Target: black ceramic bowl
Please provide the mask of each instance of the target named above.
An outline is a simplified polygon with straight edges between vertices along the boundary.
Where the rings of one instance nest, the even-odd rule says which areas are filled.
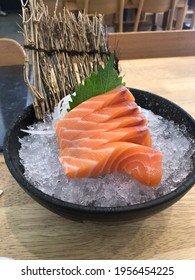
[[[148,202],[131,206],[115,207],[91,207],[78,205],[62,201],[46,194],[37,189],[30,183],[26,180],[23,174],[24,172],[24,168],[20,161],[18,152],[20,148],[20,144],[18,140],[18,137],[22,138],[25,134],[21,130],[32,124],[36,121],[32,106],[28,106],[16,120],[6,134],[4,145],[4,153],[5,161],[12,175],[24,190],[38,202],[45,207],[54,212],[62,216],[79,221],[89,220],[98,221],[125,221],[145,217],[161,210],[169,206],[178,200],[187,192],[188,192],[195,182],[195,153],[193,156],[193,168],[186,178],[181,182],[176,190],[166,195]],[[144,108],[152,110],[155,113],[160,115],[169,120],[172,120],[176,123],[185,125],[189,136],[193,139],[195,139],[195,121],[188,113],[173,103],[159,96],[139,90],[131,89],[131,91],[134,95],[137,103]]]

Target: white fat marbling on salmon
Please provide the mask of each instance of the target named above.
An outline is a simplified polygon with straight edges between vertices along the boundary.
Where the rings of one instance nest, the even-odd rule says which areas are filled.
[[[149,130],[148,130],[146,118],[142,115],[130,92],[124,87],[119,87],[109,92],[92,98],[80,104],[66,115],[56,126],[56,132],[58,136],[58,142],[60,149],[60,160],[65,167],[65,175],[71,178],[79,178],[99,175],[114,172],[125,172],[131,175],[141,182],[153,186],[157,185],[160,182],[162,170],[161,162],[162,158],[161,152],[152,150],[150,147],[152,143]],[[76,167],[71,169],[71,166]]]

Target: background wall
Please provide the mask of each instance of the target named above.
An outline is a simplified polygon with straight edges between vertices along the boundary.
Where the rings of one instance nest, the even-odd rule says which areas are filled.
[[[0,0],[0,4],[2,9],[3,10],[7,12],[9,12],[20,11],[21,9],[21,5],[20,0]]]

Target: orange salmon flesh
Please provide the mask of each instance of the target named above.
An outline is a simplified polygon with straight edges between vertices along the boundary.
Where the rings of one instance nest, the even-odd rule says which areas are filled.
[[[153,187],[157,186],[160,182],[162,177],[162,152],[152,149],[152,142],[150,132],[147,125],[147,121],[144,115],[140,111],[135,101],[134,97],[127,88],[122,85],[108,92],[91,98],[85,101],[70,111],[60,120],[56,124],[55,128],[60,152],[59,159],[62,165],[65,175],[69,178],[77,178],[92,177],[104,174],[119,172],[127,173],[135,179],[145,185]]]

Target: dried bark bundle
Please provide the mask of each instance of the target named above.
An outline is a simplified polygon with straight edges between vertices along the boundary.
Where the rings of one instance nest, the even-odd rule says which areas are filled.
[[[24,73],[25,81],[29,88],[32,94],[34,108],[37,119],[42,119],[46,112],[52,112],[54,108],[63,97],[74,92],[76,86],[82,82],[86,76],[90,76],[92,72],[97,70],[98,65],[105,65],[108,60],[110,53],[108,43],[108,37],[106,28],[103,24],[103,15],[94,16],[89,18],[86,14],[79,12],[77,16],[64,8],[61,13],[57,13],[57,1],[56,8],[53,14],[49,14],[48,7],[44,4],[42,0],[29,0],[25,3],[21,0],[22,6],[24,45],[26,52],[26,59]],[[118,62],[115,58],[115,67],[118,72]],[[30,65],[32,68],[32,76],[30,79]]]

